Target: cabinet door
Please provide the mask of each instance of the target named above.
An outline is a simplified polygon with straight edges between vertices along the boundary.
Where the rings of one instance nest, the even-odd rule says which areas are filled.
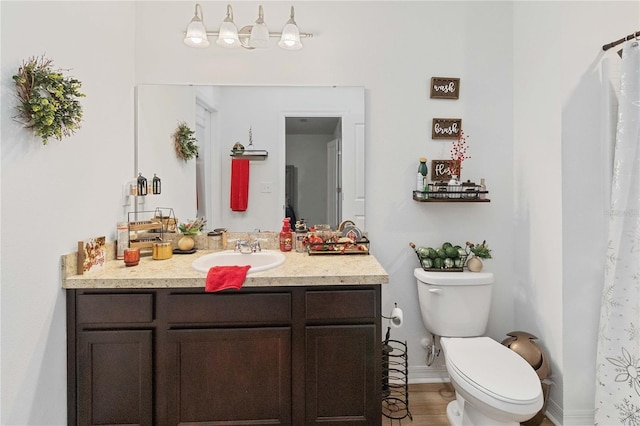
[[[381,421],[380,401],[378,388],[380,383],[376,379],[376,365],[381,359],[375,351],[376,333],[376,325],[310,326],[306,328],[306,425],[379,425]]]
[[[153,425],[152,414],[152,330],[118,330],[116,331],[83,331],[78,333],[78,357],[77,362],[78,384],[78,425],[117,425],[121,424],[134,425]]]
[[[210,425],[291,424],[291,360],[290,327],[277,328],[218,329],[196,330],[169,330],[168,361],[169,371],[168,408],[169,424]]]

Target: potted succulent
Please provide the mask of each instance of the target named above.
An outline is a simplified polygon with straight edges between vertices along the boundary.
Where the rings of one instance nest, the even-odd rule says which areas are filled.
[[[474,244],[467,241],[466,244],[468,250],[473,254],[467,261],[466,265],[469,271],[476,272],[482,271],[483,265],[482,259],[488,259],[492,258],[491,253],[491,249],[489,249],[485,239],[481,244]]]
[[[178,228],[183,235],[178,242],[178,249],[185,251],[192,250],[195,245],[195,241],[193,238],[193,236],[200,234],[207,222],[205,218],[197,218],[196,220],[184,222],[179,224]]]

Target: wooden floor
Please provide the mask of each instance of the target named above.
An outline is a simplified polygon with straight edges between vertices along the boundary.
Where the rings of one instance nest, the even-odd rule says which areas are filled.
[[[425,384],[409,384],[409,410],[413,420],[408,416],[400,420],[392,420],[385,416],[382,417],[382,426],[400,425],[421,426],[450,426],[446,414],[446,407],[449,402],[455,399],[455,393],[450,383],[429,383]],[[545,418],[540,426],[555,426],[552,422]]]

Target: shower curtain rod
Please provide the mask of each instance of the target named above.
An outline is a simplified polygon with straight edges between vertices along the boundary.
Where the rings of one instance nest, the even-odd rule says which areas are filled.
[[[631,39],[640,37],[640,31],[637,31],[637,32],[630,34],[625,37],[613,42],[603,45],[602,48],[605,51],[618,45],[626,41]]]

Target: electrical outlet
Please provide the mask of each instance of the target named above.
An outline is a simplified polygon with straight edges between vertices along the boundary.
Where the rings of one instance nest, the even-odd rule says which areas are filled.
[[[272,182],[261,182],[260,187],[260,192],[263,193],[272,193],[273,191]]]

